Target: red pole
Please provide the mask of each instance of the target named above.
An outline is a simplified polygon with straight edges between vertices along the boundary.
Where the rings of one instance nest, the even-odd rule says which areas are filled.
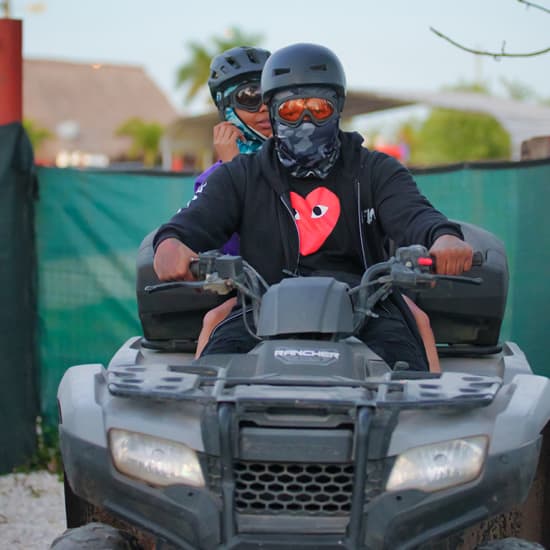
[[[18,121],[22,122],[22,64],[22,21],[13,19],[4,18],[0,18],[0,126]]]

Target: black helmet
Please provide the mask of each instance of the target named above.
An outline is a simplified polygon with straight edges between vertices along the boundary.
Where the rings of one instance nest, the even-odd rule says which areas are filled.
[[[211,62],[208,84],[212,97],[217,104],[216,95],[218,91],[222,91],[235,82],[244,81],[246,76],[254,77],[259,80],[262,71],[266,61],[270,55],[270,52],[264,49],[252,47],[235,47],[224,52],[214,57]]]
[[[261,78],[261,85],[264,103],[268,102],[271,97],[276,91],[294,86],[313,85],[329,86],[335,89],[339,98],[339,109],[342,109],[346,92],[346,83],[345,74],[341,63],[335,54],[326,47],[314,44],[304,43],[298,43],[278,50],[272,54],[266,63]]]

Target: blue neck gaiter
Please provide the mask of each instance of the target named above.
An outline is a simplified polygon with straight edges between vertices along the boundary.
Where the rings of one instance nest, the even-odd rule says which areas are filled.
[[[229,106],[225,108],[224,115],[224,119],[235,125],[243,134],[246,140],[246,142],[239,140],[237,142],[238,149],[241,154],[249,154],[258,151],[267,138],[244,123],[236,113],[233,107]],[[224,90],[224,96],[227,97],[237,88],[237,84]]]

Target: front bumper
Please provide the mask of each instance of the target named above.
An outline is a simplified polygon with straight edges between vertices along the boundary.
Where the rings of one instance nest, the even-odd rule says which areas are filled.
[[[380,494],[369,499],[365,492],[352,500],[349,519],[342,529],[337,528],[331,533],[324,519],[311,516],[305,521],[280,516],[274,523],[269,516],[260,514],[252,521],[243,521],[232,505],[223,507],[223,501],[232,501],[235,481],[232,474],[218,482],[216,488],[201,489],[179,486],[155,488],[121,475],[114,469],[107,449],[84,441],[64,430],[61,424],[60,429],[61,448],[67,477],[72,489],[78,496],[183,549],[297,549],[302,548],[345,549],[409,549],[460,530],[481,520],[512,508],[526,498],[535,472],[540,449],[540,438],[519,449],[488,458],[482,476],[474,482],[452,489],[430,494],[415,490]],[[203,462],[209,469],[216,461],[219,475],[219,460],[212,458]]]

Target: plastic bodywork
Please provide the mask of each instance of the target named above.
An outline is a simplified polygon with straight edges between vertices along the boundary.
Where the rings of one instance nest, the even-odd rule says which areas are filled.
[[[516,345],[506,343],[500,353],[476,358],[442,358],[443,376],[392,374],[380,358],[352,337],[341,342],[268,340],[246,355],[213,355],[192,363],[190,355],[155,352],[142,347],[140,337],[127,341],[105,370],[99,364],[69,368],[59,388],[61,446],[66,473],[73,491],[82,498],[181,548],[411,548],[506,510],[525,499],[535,473],[540,446],[540,433],[548,421],[550,406],[550,380],[532,374],[524,356]],[[468,484],[432,493],[416,490],[385,492],[384,485],[397,455],[416,446],[485,433],[491,441],[482,475]],[[179,486],[156,488],[118,473],[110,459],[106,435],[110,428],[121,428],[183,443],[197,451],[206,482],[204,489]]]
[[[508,273],[503,244],[482,230],[463,224],[466,239],[480,252],[484,262],[467,276],[483,278],[485,286],[448,277],[433,290],[430,277],[417,259],[430,260],[422,246],[399,248],[393,258],[371,267],[364,273],[361,286],[354,289],[329,277],[290,278],[259,293],[260,280],[239,256],[198,255],[209,285],[227,290],[226,281],[241,289],[259,308],[253,312],[262,341],[249,353],[208,355],[194,362],[191,354],[205,309],[215,304],[211,296],[170,281],[160,293],[152,268],[151,234],[144,240],[138,258],[137,296],[144,337],[129,339],[114,356],[107,369],[98,364],[69,368],[59,387],[61,449],[68,482],[77,497],[178,548],[225,549],[341,548],[366,550],[424,548],[498,514],[508,513],[525,500],[536,473],[543,432],[550,416],[550,380],[533,374],[523,353],[515,344],[497,342],[507,295]],[[353,335],[376,304],[394,285],[415,290],[432,289],[418,298],[432,321],[439,348],[442,374],[410,372],[397,362],[394,370]],[[138,440],[160,438],[195,451],[205,486],[171,485],[160,488],[117,471],[107,442],[112,428],[142,434]],[[464,438],[488,443],[477,453],[479,466],[470,477],[457,479],[440,444],[464,446]],[[428,466],[414,470],[417,459],[411,460],[416,482],[391,491],[385,489],[395,464],[404,462],[410,449]],[[427,471],[446,472],[442,479],[454,479],[437,487],[417,478]],[[161,459],[141,459],[157,467]]]

